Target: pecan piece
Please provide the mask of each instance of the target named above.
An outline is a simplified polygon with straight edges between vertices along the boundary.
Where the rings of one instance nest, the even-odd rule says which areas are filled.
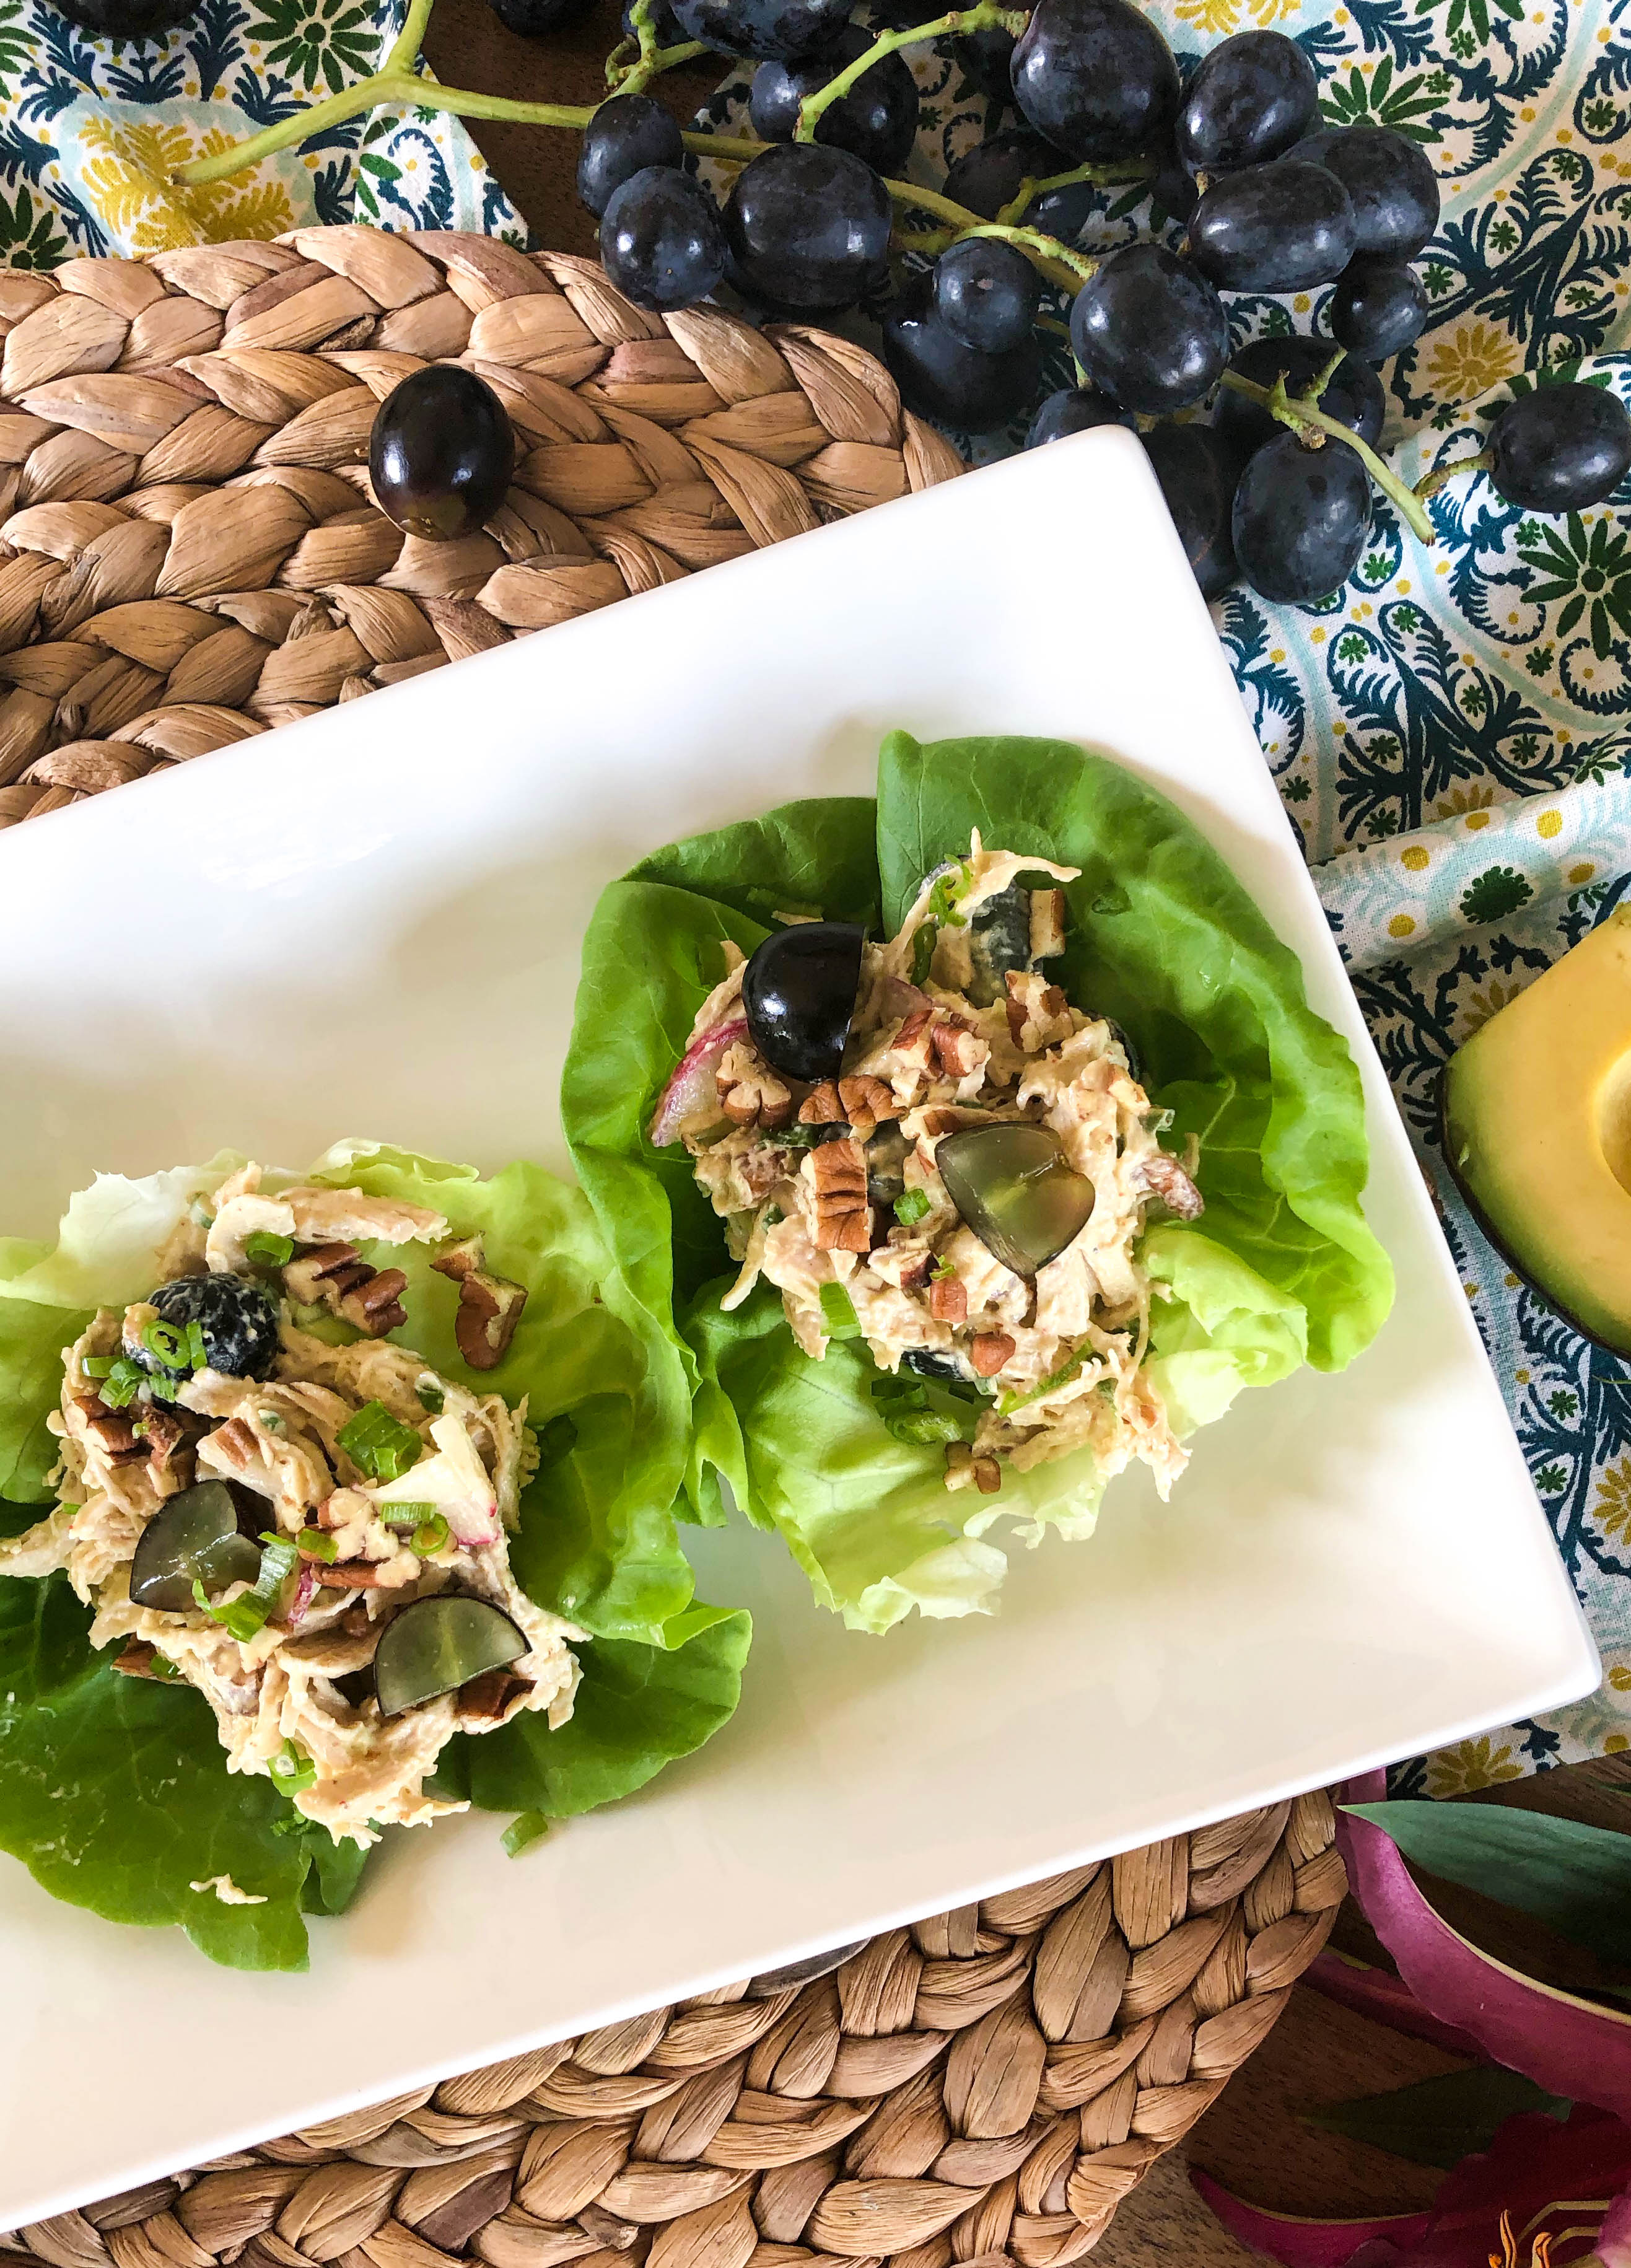
[[[121,1675],[163,1682],[162,1673],[157,1673],[152,1666],[157,1657],[157,1649],[149,1642],[132,1638],[128,1639],[120,1653],[114,1658],[112,1668]]]
[[[364,1280],[342,1294],[337,1304],[337,1314],[371,1337],[381,1337],[407,1322],[407,1313],[400,1300],[408,1280],[405,1273],[398,1269],[367,1272]]]
[[[400,1270],[377,1270],[362,1259],[355,1246],[343,1241],[312,1247],[285,1263],[282,1275],[290,1298],[301,1307],[320,1305],[371,1337],[379,1338],[407,1322],[400,1296],[408,1280]]]
[[[1025,1030],[1030,1027],[1035,1049],[1053,1044],[1056,1039],[1068,1035],[1069,1020],[1067,998],[1061,987],[1040,984],[1038,978],[1027,972],[1008,970],[1004,977],[1006,991],[1005,1012],[1012,1044],[1024,1049]],[[1063,1023],[1063,1031],[1054,1029],[1055,1023]],[[1044,1026],[1044,1017],[1051,1020]]]
[[[837,1081],[828,1079],[815,1085],[798,1111],[798,1123],[808,1125],[844,1123],[845,1111]]]
[[[731,1124],[739,1128],[759,1125],[773,1131],[788,1124],[792,1117],[793,1101],[791,1090],[768,1066],[749,1043],[738,1042],[726,1049],[715,1071],[715,1083],[722,1112]]]
[[[864,1253],[871,1249],[871,1218],[865,1160],[859,1142],[852,1138],[824,1144],[809,1153],[815,1195],[815,1245],[819,1250]]]
[[[1138,1170],[1138,1183],[1167,1207],[1168,1211],[1179,1220],[1193,1220],[1205,1211],[1205,1202],[1195,1182],[1177,1159],[1158,1149],[1146,1155]]]
[[[984,1494],[995,1494],[1001,1488],[1001,1472],[996,1459],[988,1454],[976,1454],[967,1443],[955,1441],[947,1445],[945,1484],[950,1490],[973,1486]]]
[[[967,1288],[955,1275],[935,1277],[931,1282],[929,1292],[929,1311],[933,1319],[952,1324],[966,1322],[968,1308]]]
[[[374,1563],[353,1562],[343,1565],[318,1565],[316,1571],[319,1585],[327,1587],[356,1588],[378,1587],[379,1580],[378,1566]]]
[[[83,1416],[86,1432],[95,1440],[110,1463],[118,1464],[142,1460],[147,1454],[146,1445],[136,1433],[135,1421],[122,1412],[108,1409],[97,1395],[75,1396],[76,1405]]]
[[[1064,951],[1066,939],[1066,899],[1062,888],[1035,889],[1030,893],[1030,950],[1032,961],[1057,957]]]
[[[531,1690],[530,1682],[502,1668],[481,1674],[458,1689],[458,1709],[460,1716],[496,1722],[501,1720],[516,1696]]]
[[[259,1460],[259,1445],[252,1430],[243,1419],[235,1418],[230,1419],[216,1429],[209,1438],[221,1455],[241,1472]]]
[[[515,1282],[477,1270],[467,1274],[460,1282],[459,1307],[455,1317],[455,1336],[461,1355],[471,1368],[486,1372],[497,1366],[511,1344],[527,1297],[525,1289]]]
[[[897,1120],[901,1113],[886,1082],[869,1073],[840,1079],[836,1086],[843,1116],[859,1138],[865,1140],[879,1123]]]
[[[988,1058],[988,1049],[978,1035],[959,1022],[944,1020],[935,1023],[930,1033],[930,1044],[935,1059],[945,1075],[960,1079],[981,1068]]]
[[[483,1239],[479,1233],[450,1244],[440,1250],[430,1263],[432,1270],[454,1281],[461,1281],[467,1277],[482,1269],[484,1258]]]
[[[990,1333],[976,1336],[969,1346],[970,1365],[980,1377],[990,1377],[999,1373],[1016,1352],[1016,1341],[1006,1333]]]

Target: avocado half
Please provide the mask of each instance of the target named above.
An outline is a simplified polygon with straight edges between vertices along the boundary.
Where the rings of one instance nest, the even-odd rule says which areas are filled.
[[[1445,1065],[1440,1093],[1442,1150],[1455,1183],[1491,1242],[1542,1299],[1583,1335],[1617,1353],[1631,1355],[1631,907],[1622,907],[1480,1027]]]

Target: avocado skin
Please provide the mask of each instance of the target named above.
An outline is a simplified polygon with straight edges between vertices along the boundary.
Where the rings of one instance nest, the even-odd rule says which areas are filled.
[[[1442,1065],[1437,1089],[1437,1130],[1441,1155],[1455,1189],[1483,1235],[1532,1295],[1587,1342],[1619,1356],[1631,1356],[1631,1326],[1616,1339],[1587,1322],[1548,1288],[1537,1282],[1511,1248],[1460,1172],[1456,1161],[1450,1124],[1450,1087],[1454,1055]]]

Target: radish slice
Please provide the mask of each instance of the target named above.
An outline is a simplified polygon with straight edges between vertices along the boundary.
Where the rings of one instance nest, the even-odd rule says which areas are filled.
[[[680,1125],[715,1097],[714,1075],[728,1048],[748,1035],[745,1016],[711,1028],[692,1042],[668,1081],[649,1126],[649,1138],[654,1147],[666,1147],[678,1138]]]

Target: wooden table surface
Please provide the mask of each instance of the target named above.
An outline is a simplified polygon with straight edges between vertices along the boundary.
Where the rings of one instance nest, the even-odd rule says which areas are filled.
[[[1276,2030],[1194,2130],[1187,2148],[1166,2160],[1124,2205],[1092,2257],[1104,2268],[1139,2268],[1154,2260],[1181,2260],[1187,2268],[1235,2268],[1258,2258],[1223,2232],[1188,2183],[1187,2165],[1200,2166],[1239,2193],[1286,2211],[1316,2215],[1417,2210],[1429,2202],[1440,2176],[1366,2146],[1344,2142],[1302,2124],[1298,2113],[1319,2104],[1398,2086],[1455,2067],[1455,2058],[1377,2027],[1300,1986]],[[591,105],[604,92],[603,59],[619,37],[617,5],[599,0],[577,26],[541,40],[509,33],[482,0],[438,0],[425,49],[430,64],[443,81],[529,99]],[[475,122],[471,130],[538,239],[559,249],[593,254],[596,225],[576,199],[577,135],[540,128]],[[1518,1923],[1469,1895],[1435,1885],[1435,1899],[1459,1928],[1557,1984],[1592,1981],[1596,1965],[1538,1927]],[[1501,1791],[1502,1799],[1622,1827],[1631,1826],[1631,1795],[1614,1792],[1612,1767],[1585,1765]],[[723,73],[710,63],[667,74],[654,90],[686,121]],[[1350,1903],[1336,1940],[1355,1953],[1376,1948]]]

